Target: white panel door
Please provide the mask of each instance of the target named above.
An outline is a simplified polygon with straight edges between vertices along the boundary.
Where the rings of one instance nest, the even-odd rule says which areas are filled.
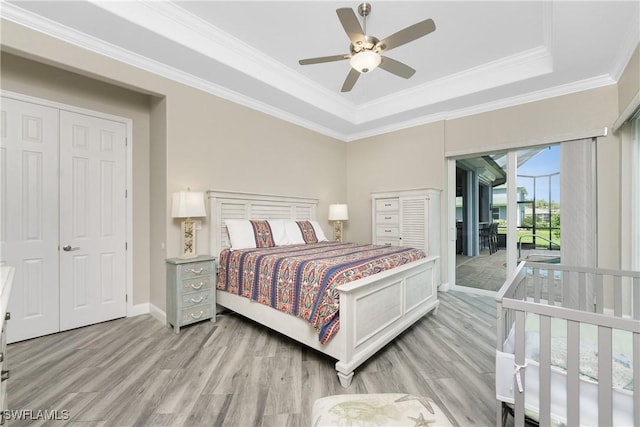
[[[58,197],[58,164],[59,110],[3,97],[1,109],[0,184],[0,261],[16,268],[15,277],[9,304],[12,320],[7,332],[8,343],[44,335],[58,331],[59,308]]]
[[[126,157],[126,124],[66,111],[60,111],[60,331],[125,316],[126,312],[126,252],[125,247],[126,225],[125,221]]]

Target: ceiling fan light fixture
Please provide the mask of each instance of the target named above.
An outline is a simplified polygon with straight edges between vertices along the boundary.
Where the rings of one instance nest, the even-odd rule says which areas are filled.
[[[361,73],[365,73],[369,72],[378,67],[382,59],[380,55],[376,52],[372,50],[363,50],[351,56],[350,63],[351,67]]]

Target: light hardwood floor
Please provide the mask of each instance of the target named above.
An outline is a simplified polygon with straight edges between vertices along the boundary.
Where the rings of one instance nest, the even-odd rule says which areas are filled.
[[[219,315],[216,323],[204,322],[183,328],[178,336],[148,315],[112,321],[10,345],[8,354],[11,377],[8,382],[9,410],[69,410],[70,419],[44,425],[144,425],[309,426],[312,405],[315,399],[332,394],[361,393],[404,392],[431,397],[457,425],[495,425],[494,369],[495,327],[495,306],[494,299],[455,292],[440,293],[441,305],[437,313],[425,317],[357,370],[350,388],[341,388],[333,366],[335,361],[237,315],[230,313]],[[9,425],[27,425],[27,422],[9,421]]]

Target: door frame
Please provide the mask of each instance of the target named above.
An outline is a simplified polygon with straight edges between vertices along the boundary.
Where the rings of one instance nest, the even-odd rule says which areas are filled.
[[[507,217],[516,218],[516,210],[517,164],[515,156],[518,150],[532,147],[553,145],[572,140],[606,137],[608,133],[608,127],[583,131],[552,135],[541,138],[515,141],[499,144],[461,150],[445,151],[445,158],[447,169],[447,224],[448,236],[446,249],[448,262],[447,269],[448,286],[444,288],[464,292],[491,296],[495,296],[497,292],[468,287],[456,284],[456,163],[457,158],[478,156],[500,152],[508,152],[507,175]],[[516,225],[515,221],[509,221],[507,233],[507,279],[509,279],[515,270],[517,259]],[[510,183],[516,183],[515,187]]]
[[[126,308],[126,317],[129,317],[149,312],[144,305],[133,306],[133,227],[132,223],[133,215],[133,209],[132,204],[133,196],[132,173],[132,149],[133,145],[132,128],[133,120],[129,118],[124,117],[49,100],[15,92],[4,90],[0,90],[0,96],[13,99],[19,101],[27,102],[53,108],[96,117],[117,122],[125,123],[126,129],[126,137],[127,141],[125,151],[125,167],[126,175],[125,182],[127,194],[125,202],[126,207],[125,220],[125,232],[127,247],[125,256],[126,262],[125,270]]]

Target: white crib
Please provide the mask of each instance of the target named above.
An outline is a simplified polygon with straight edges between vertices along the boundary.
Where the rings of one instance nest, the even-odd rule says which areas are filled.
[[[555,425],[593,425],[606,426],[619,425],[640,426],[640,309],[640,272],[573,267],[557,264],[521,262],[513,277],[506,281],[497,296],[496,394],[497,400],[497,425],[504,425],[511,412],[516,426],[523,426],[526,419],[533,419],[542,426]]]

